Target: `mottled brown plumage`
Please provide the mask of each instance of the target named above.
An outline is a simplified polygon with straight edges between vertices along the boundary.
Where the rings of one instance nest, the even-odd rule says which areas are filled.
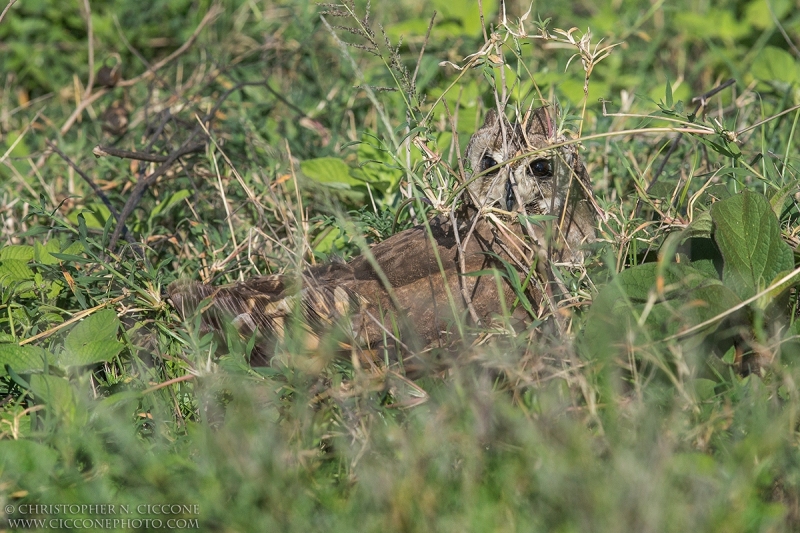
[[[439,215],[425,224],[398,233],[350,261],[310,267],[298,277],[287,275],[257,277],[241,283],[218,287],[180,280],[168,288],[170,299],[183,317],[190,317],[202,300],[210,303],[201,311],[203,330],[220,332],[228,321],[246,338],[258,332],[257,353],[261,362],[268,362],[275,343],[285,335],[289,321],[299,317],[309,350],[318,348],[319,335],[325,332],[335,332],[339,346],[359,354],[362,361],[382,361],[389,351],[391,356],[415,354],[430,347],[449,346],[464,339],[458,325],[478,320],[485,326],[507,312],[511,317],[500,320],[507,326],[521,325],[532,318],[503,274],[507,264],[516,269],[518,278],[525,280],[532,267],[541,276],[547,269],[533,263],[547,255],[535,243],[544,243],[547,231],[535,225],[533,243],[513,216],[504,216],[502,224],[480,211],[493,206],[509,211],[522,203],[529,214],[555,214],[564,221],[553,246],[554,256],[574,261],[582,260],[581,244],[594,240],[594,219],[580,183],[588,184],[588,177],[574,147],[547,148],[566,139],[555,135],[552,120],[544,108],[533,112],[525,125],[514,125],[492,112],[470,141],[465,155],[470,177],[489,170],[468,185],[473,199],[452,215]],[[535,309],[541,304],[540,283],[528,283],[525,296]]]

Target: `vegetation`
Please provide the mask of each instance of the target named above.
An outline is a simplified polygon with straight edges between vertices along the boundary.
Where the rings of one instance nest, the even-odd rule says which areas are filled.
[[[546,3],[441,0],[319,5],[301,0],[109,2],[22,0],[0,18],[0,233],[0,499],[8,528],[24,527],[16,519],[119,520],[94,526],[114,530],[180,528],[227,531],[791,531],[800,528],[798,257],[798,155],[800,15],[788,0],[657,1]],[[560,126],[579,140],[605,220],[585,268],[554,267],[564,287],[562,335],[537,320],[516,335],[467,330],[462,354],[438,353],[443,369],[413,381],[395,367],[372,372],[339,358],[311,372],[305,351],[286,340],[270,368],[249,368],[245,338],[214,339],[179,319],[161,295],[167,284],[182,277],[220,283],[271,272],[297,273],[306,264],[344,257],[459,202],[458,157],[486,111],[508,97],[508,116],[544,101],[560,105]],[[32,507],[50,505],[115,505],[104,509]],[[155,154],[148,161],[122,151]]]

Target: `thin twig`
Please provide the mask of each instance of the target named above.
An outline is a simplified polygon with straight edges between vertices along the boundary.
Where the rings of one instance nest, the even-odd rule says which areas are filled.
[[[6,14],[14,4],[17,0],[10,0],[0,15],[0,21],[1,23]]]
[[[735,79],[731,78],[716,87],[705,93],[696,97],[692,98],[691,102],[698,104],[690,116],[696,116],[700,109],[705,107],[707,100],[721,91],[735,83]]]
[[[211,7],[188,40],[180,47],[168,56],[152,65],[148,70],[132,79],[120,81],[117,85],[119,87],[126,87],[134,85],[143,79],[149,78],[162,68],[182,55],[194,44],[203,28],[217,17],[223,11],[219,4],[216,4]]]
[[[774,24],[775,24],[784,38],[785,42],[787,43],[798,58],[800,58],[800,51],[797,47],[793,42],[780,22],[775,13],[772,6],[772,2],[767,1],[767,6]]]
[[[474,307],[468,287],[466,285],[466,269],[465,252],[461,244],[458,223],[456,219],[454,210],[450,210],[450,218],[453,234],[455,238],[458,254],[460,272],[457,274],[459,279],[459,286],[466,305],[475,325],[480,325],[481,321]],[[472,288],[477,284],[477,279]]]
[[[109,242],[108,249],[113,252],[119,239],[125,228],[125,222],[136,207],[143,196],[146,189],[160,177],[166,173],[178,159],[186,155],[194,152],[194,144],[188,145],[192,138],[190,138],[168,156],[164,163],[149,175],[138,181],[117,220],[117,225]]]
[[[739,137],[740,135],[756,128],[779,117],[789,113],[798,109],[800,109],[800,104],[791,107],[783,111],[772,116],[768,117],[749,126],[735,132],[735,137]]]
[[[422,60],[425,49],[428,42],[437,13],[435,10],[434,10],[424,39],[419,53],[415,69],[411,79],[411,86],[414,87],[416,86],[416,80]]]
[[[0,158],[0,163],[4,163],[17,146],[24,138],[27,133],[38,119],[42,113],[44,109],[40,109],[36,114],[33,119],[29,122],[7,150]]]
[[[138,204],[147,188],[170,169],[173,164],[181,157],[196,152],[198,143],[192,141],[205,130],[203,125],[212,119],[228,97],[245,86],[252,85],[262,85],[263,81],[257,82],[243,82],[238,84],[224,93],[206,115],[199,120],[200,124],[196,125],[187,138],[178,149],[169,154],[162,164],[157,169],[137,183],[121,212],[118,225],[115,229],[108,246],[109,250],[113,251],[122,231],[122,226]]]
[[[485,43],[489,41],[488,36],[485,25],[484,14],[482,0],[478,0],[480,23],[482,30]]]
[[[94,307],[77,312],[69,319],[47,330],[19,342],[20,346],[28,344],[34,341],[48,336],[80,320],[85,317],[110,305],[116,304],[128,296],[128,294],[124,294],[111,300],[101,303]]]
[[[169,386],[178,383],[190,380],[196,377],[194,374],[185,374],[185,375],[177,377],[161,383],[155,385],[143,390],[141,394],[144,395]]]
[[[682,134],[678,134],[672,141],[669,149],[655,173],[645,191],[645,195],[649,196],[649,194],[664,170],[671,156],[676,152],[682,138]],[[637,197],[636,204],[634,211],[634,215],[637,219],[640,215],[643,205],[641,201],[641,197]]]
[[[466,265],[465,251],[460,238],[460,230],[455,215],[455,209],[450,209],[450,217],[453,233],[455,237],[458,253],[460,271],[459,284],[463,297],[469,311],[471,317],[476,325],[480,325],[481,322],[472,302],[470,291],[467,286]],[[454,137],[457,144],[457,130],[456,125],[446,100],[443,100],[443,102]],[[460,176],[464,176],[463,162],[458,157]],[[477,278],[472,287],[473,292],[478,281]],[[454,203],[458,200],[454,199]]]
[[[169,156],[140,152],[124,150],[104,145],[97,145],[92,152],[97,158],[111,156],[123,159],[130,159],[149,162],[156,162],[161,163],[167,161]],[[197,152],[202,152],[205,148],[205,143],[197,143],[186,148],[186,153]]]
[[[95,63],[93,37],[93,32],[92,13],[89,0],[83,0],[83,4],[86,15],[88,54],[88,65],[89,75],[83,98],[87,98],[91,94],[95,79],[95,70],[94,65]]]
[[[305,118],[310,118],[306,112],[302,109],[290,101],[276,90],[269,84],[267,80],[264,80],[263,83],[264,87],[274,96],[279,100],[286,105],[295,112],[298,116]]]
[[[46,145],[57,154],[87,182],[94,192],[101,200],[108,209],[118,225],[120,224],[120,216],[116,209],[100,187],[73,161],[53,143],[49,140],[45,140]],[[127,240],[131,238],[126,227],[123,223],[122,232]]]

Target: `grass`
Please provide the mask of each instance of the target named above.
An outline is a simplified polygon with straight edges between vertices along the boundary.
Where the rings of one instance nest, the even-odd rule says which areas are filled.
[[[63,6],[46,0],[14,4],[0,23],[3,80],[0,107],[0,494],[7,527],[47,528],[11,520],[88,520],[95,529],[455,531],[793,531],[800,527],[800,484],[796,253],[798,242],[797,125],[799,17],[787,2],[606,2],[556,6],[508,2],[505,24],[496,1],[463,4],[440,1],[321,6],[308,2],[165,2],[145,9],[124,0]],[[423,212],[447,211],[457,200],[459,154],[486,112],[504,98],[523,109],[540,98],[561,105],[562,126],[577,136],[603,213],[598,242],[584,268],[555,269],[568,293],[561,305],[566,331],[558,336],[538,322],[516,337],[469,330],[478,340],[456,354],[437,354],[445,370],[410,381],[399,368],[369,373],[339,358],[311,371],[307,353],[288,342],[278,348],[274,366],[254,371],[245,362],[246,345],[234,336],[220,343],[180,320],[161,296],[167,284],[182,277],[220,283],[266,273],[298,273],[304,264],[351,256],[419,220]],[[86,86],[100,66],[121,70],[116,87]],[[158,155],[153,162],[112,156],[116,149]],[[33,506],[114,504],[106,509]]]

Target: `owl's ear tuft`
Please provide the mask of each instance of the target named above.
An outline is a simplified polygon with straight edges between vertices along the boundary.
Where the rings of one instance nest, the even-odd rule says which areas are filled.
[[[486,114],[484,122],[482,128],[487,128],[492,127],[496,125],[498,121],[498,112],[494,109],[489,109]]]
[[[527,131],[529,135],[538,134],[550,138],[554,136],[554,128],[553,121],[546,106],[534,110],[530,119]]]

